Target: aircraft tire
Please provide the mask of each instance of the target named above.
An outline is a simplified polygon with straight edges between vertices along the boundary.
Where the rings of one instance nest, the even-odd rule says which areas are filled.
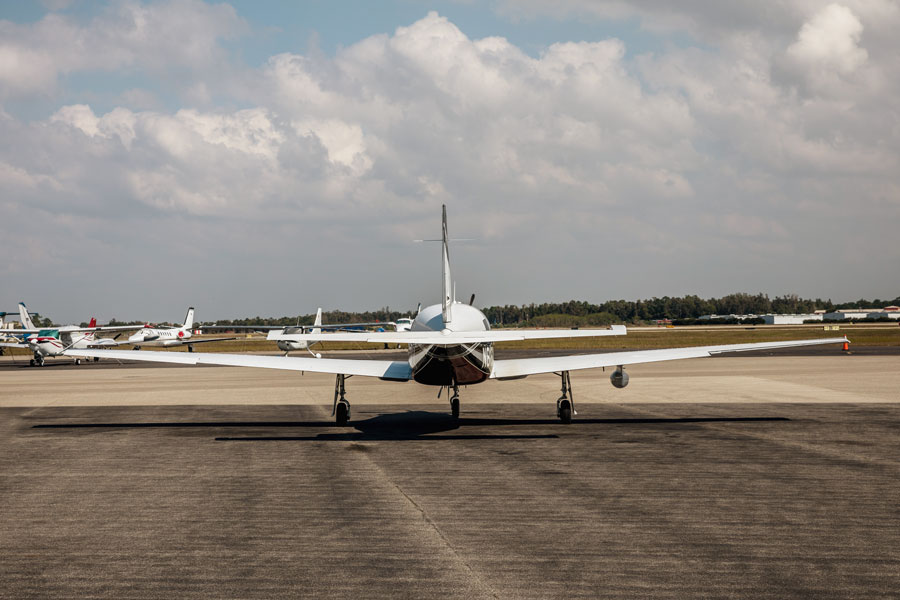
[[[572,418],[572,414],[571,403],[567,400],[561,400],[559,408],[559,418],[562,423],[566,424],[571,423]]]
[[[459,398],[454,396],[450,401],[451,410],[451,414],[453,418],[458,418],[460,414],[460,403]]]
[[[350,417],[350,408],[349,403],[341,401],[337,404],[336,409],[336,413],[335,417],[337,425],[341,426],[345,426],[348,424]]]

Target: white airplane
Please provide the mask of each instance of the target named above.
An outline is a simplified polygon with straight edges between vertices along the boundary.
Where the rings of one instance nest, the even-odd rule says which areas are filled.
[[[133,330],[136,326],[96,326],[96,319],[92,318],[88,327],[83,327],[72,325],[55,328],[39,328],[35,326],[24,303],[19,303],[19,312],[22,328],[0,328],[0,334],[22,335],[22,340],[0,343],[0,347],[24,348],[32,351],[33,357],[30,361],[31,366],[43,366],[46,357],[63,356],[68,349],[86,349],[100,347],[115,347],[117,343],[114,338],[96,338],[97,331],[114,331]],[[81,364],[81,358],[75,357],[75,364]],[[93,360],[100,360],[96,356]]]
[[[14,323],[16,322],[7,322],[6,319],[7,315],[14,314],[6,311],[0,311],[0,331],[5,331],[15,328]],[[0,333],[0,341],[4,342],[8,341],[13,342],[19,341],[20,337],[7,333]],[[2,348],[0,348],[0,354],[2,354]]]
[[[311,343],[304,340],[277,340],[277,347],[284,352],[284,357],[288,356],[290,351],[303,350],[311,351],[310,349]],[[319,307],[312,327],[307,329],[303,326],[289,327],[282,328],[282,333],[301,333],[305,331],[316,334],[321,333],[322,315],[322,308]],[[321,354],[317,353],[313,355],[317,358],[321,358]]]
[[[259,331],[278,331],[283,334],[311,333],[318,334],[324,329],[329,331],[342,330],[357,330],[361,328],[371,327],[396,326],[395,322],[365,322],[334,324],[322,324],[322,308],[319,307],[312,325],[281,326],[259,325],[213,325],[200,327],[204,329],[248,330]],[[288,356],[290,351],[307,350],[316,358],[321,358],[321,353],[314,353],[309,349],[317,342],[311,342],[304,340],[282,339],[278,338],[277,343],[278,348],[284,352],[284,356]]]
[[[556,403],[557,416],[564,423],[570,422],[575,413],[570,374],[574,370],[615,367],[610,379],[615,388],[624,388],[629,381],[625,365],[679,359],[706,357],[722,353],[848,342],[845,337],[621,352],[501,360],[494,360],[494,342],[534,339],[587,337],[626,334],[625,326],[615,326],[607,330],[491,330],[485,315],[475,307],[454,300],[449,257],[446,210],[444,206],[442,224],[442,303],[423,308],[416,316],[409,331],[384,332],[286,333],[275,331],[269,333],[268,339],[304,342],[329,341],[349,341],[408,344],[408,359],[399,361],[269,356],[209,353],[199,354],[144,352],[135,358],[140,360],[192,364],[213,364],[327,373],[336,375],[333,400],[333,414],[338,425],[345,425],[350,417],[350,405],[345,392],[346,379],[355,375],[376,377],[391,381],[414,381],[451,390],[450,407],[453,417],[460,415],[459,386],[476,384],[492,379],[503,380],[518,379],[537,374],[553,373],[561,377],[561,394]],[[129,352],[102,350],[68,350],[72,356],[95,356],[130,359]]]
[[[145,346],[156,346],[169,347],[187,345],[189,352],[193,352],[193,344],[221,341],[233,340],[235,337],[223,338],[192,339],[192,332],[195,307],[189,307],[183,325],[179,327],[153,327],[148,324],[129,337],[127,341],[120,342],[116,345],[123,345],[130,344],[134,346],[134,350],[138,350]]]

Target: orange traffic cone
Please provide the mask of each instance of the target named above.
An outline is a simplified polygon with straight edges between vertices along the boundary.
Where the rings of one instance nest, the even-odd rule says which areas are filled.
[[[845,341],[844,341],[842,349],[844,352],[849,351],[849,342]]]

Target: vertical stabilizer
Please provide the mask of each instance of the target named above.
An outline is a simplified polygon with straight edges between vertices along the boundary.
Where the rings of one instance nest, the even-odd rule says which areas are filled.
[[[190,329],[193,327],[194,317],[194,307],[190,307],[187,312],[183,326],[183,329]]]
[[[314,326],[310,333],[317,334],[321,333],[322,317],[322,309],[320,306],[317,310],[316,316],[314,322]]]
[[[34,324],[32,320],[24,302],[19,302],[19,309],[20,321],[23,327],[27,329],[37,329]]]
[[[446,205],[442,205],[442,273],[443,277],[442,288],[442,312],[443,322],[446,324],[451,322],[452,302],[452,284],[449,257],[448,236]]]

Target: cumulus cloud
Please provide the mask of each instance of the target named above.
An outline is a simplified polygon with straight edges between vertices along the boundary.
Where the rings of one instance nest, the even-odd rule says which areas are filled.
[[[246,30],[246,25],[228,4],[209,5],[199,0],[170,0],[149,4],[127,1],[114,3],[100,15],[83,24],[70,17],[57,13],[50,13],[34,24],[18,24],[8,21],[0,21],[0,98],[52,92],[62,75],[86,71],[117,71],[133,69],[146,69],[157,72],[181,72],[208,68],[226,59],[220,40],[234,38]]]

